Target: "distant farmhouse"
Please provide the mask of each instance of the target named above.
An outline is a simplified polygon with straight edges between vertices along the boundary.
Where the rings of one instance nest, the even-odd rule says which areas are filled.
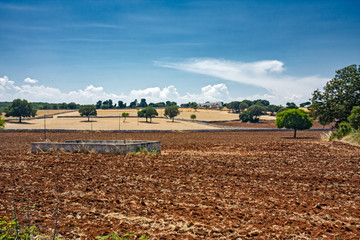
[[[219,102],[210,102],[208,101],[204,103],[199,103],[199,108],[218,108],[222,106],[223,106],[223,102],[217,101]]]

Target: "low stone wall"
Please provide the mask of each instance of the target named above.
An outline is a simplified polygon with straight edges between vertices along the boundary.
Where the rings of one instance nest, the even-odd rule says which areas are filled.
[[[97,153],[106,154],[125,155],[128,153],[135,152],[141,149],[147,149],[149,152],[154,150],[161,155],[161,142],[157,141],[153,141],[133,140],[130,141],[126,140],[75,140],[73,141],[66,141],[62,143],[56,142],[35,142],[31,144],[31,152],[35,153],[42,152],[60,152],[83,153]]]

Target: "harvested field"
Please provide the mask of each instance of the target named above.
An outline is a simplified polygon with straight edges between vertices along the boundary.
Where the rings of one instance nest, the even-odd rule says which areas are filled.
[[[48,133],[48,138],[54,141],[81,139],[106,139],[161,140],[163,155],[112,156],[92,154],[30,153],[30,142],[42,141],[43,134],[26,132],[0,132],[2,143],[0,147],[0,215],[12,216],[12,207],[16,206],[16,214],[22,224],[27,224],[26,210],[29,199],[31,223],[39,227],[42,232],[51,233],[54,227],[57,196],[59,196],[59,213],[58,236],[64,239],[92,239],[97,235],[104,235],[112,232],[146,234],[154,239],[360,239],[360,147],[338,142],[324,142],[320,140],[321,132],[313,131],[300,132],[297,139],[291,139],[292,132],[238,132],[196,133],[192,132],[154,133]]]

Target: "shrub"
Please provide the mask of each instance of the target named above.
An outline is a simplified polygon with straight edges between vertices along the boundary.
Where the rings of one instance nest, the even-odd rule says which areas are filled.
[[[5,126],[5,120],[2,119],[0,114],[0,129],[3,129]]]
[[[349,115],[348,120],[352,128],[356,129],[360,129],[360,106],[354,106],[352,110],[350,116]]]
[[[251,121],[251,117],[249,112],[247,111],[242,112],[239,116],[240,120],[245,123],[246,122],[247,122]]]
[[[8,240],[13,239],[30,239],[36,236],[38,240],[39,231],[38,233],[36,226],[27,227],[24,227],[19,225],[16,219],[10,220],[8,217],[4,216],[5,217],[0,217],[0,239],[4,239]]]
[[[339,124],[339,129],[331,134],[329,140],[339,139],[339,140],[343,138],[345,136],[353,132],[354,130],[351,126],[351,124],[346,122],[343,122]]]

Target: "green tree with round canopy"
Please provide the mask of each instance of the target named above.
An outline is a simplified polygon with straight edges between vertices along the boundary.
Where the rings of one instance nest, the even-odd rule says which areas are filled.
[[[169,106],[165,108],[165,113],[163,114],[167,117],[171,118],[173,123],[174,121],[174,117],[175,117],[180,114],[179,109],[179,107],[174,105],[170,106]]]
[[[284,127],[288,129],[293,129],[294,131],[294,138],[296,138],[296,134],[297,130],[302,130],[309,129],[311,128],[313,124],[312,119],[309,118],[308,113],[301,109],[289,109],[278,113],[275,124],[278,128],[282,128]]]
[[[35,117],[37,110],[33,107],[31,103],[24,99],[23,100],[19,99],[15,99],[11,104],[11,105],[6,108],[4,110],[6,114],[5,115],[6,117],[11,116],[15,117],[19,117],[19,123],[23,122],[22,121],[22,117]]]
[[[191,114],[190,118],[194,121],[196,119],[196,115],[195,114]]]
[[[79,112],[81,116],[85,116],[88,117],[88,121],[90,121],[90,117],[93,116],[97,116],[97,112],[96,107],[95,105],[85,105],[80,107]]]
[[[124,118],[123,122],[125,122],[127,117],[129,116],[129,113],[127,112],[123,112],[122,115],[123,119]]]
[[[158,113],[155,108],[151,107],[147,107],[138,112],[138,116],[140,117],[144,117],[146,118],[146,122],[148,122],[148,118],[150,118],[150,122],[152,122],[152,118],[158,116]]]

